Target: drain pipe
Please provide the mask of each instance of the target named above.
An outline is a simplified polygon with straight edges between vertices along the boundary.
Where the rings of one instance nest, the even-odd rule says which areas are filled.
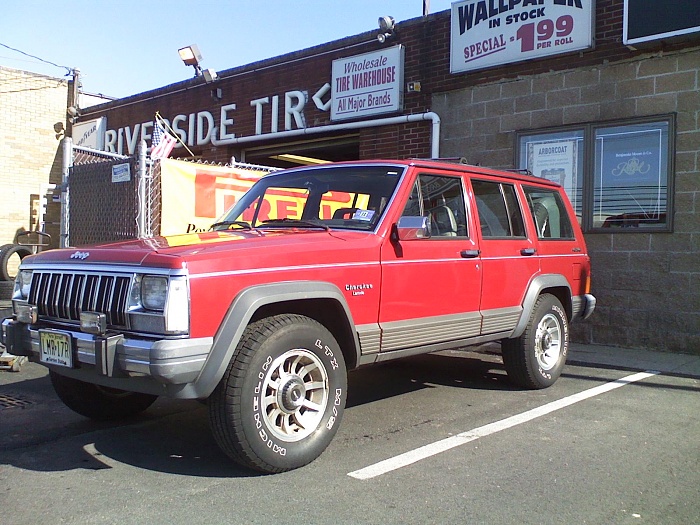
[[[431,143],[431,158],[439,158],[440,124],[440,116],[434,112],[408,115],[371,120],[351,122],[277,132],[219,140],[212,137],[212,143],[215,147],[236,144],[242,144],[267,140],[280,139],[338,131],[409,123],[428,120],[432,122]],[[215,129],[214,134],[219,131]]]

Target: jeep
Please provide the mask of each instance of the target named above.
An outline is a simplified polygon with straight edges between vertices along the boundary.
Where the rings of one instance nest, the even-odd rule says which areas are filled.
[[[546,388],[558,379],[567,358],[570,322],[589,318],[597,303],[590,293],[590,261],[575,213],[561,185],[530,175],[438,161],[407,160],[347,162],[289,169],[264,176],[205,233],[127,241],[113,244],[47,251],[23,259],[13,291],[13,316],[2,322],[2,338],[9,351],[47,365],[55,393],[72,411],[97,420],[127,418],[147,409],[159,397],[206,400],[213,435],[224,453],[244,466],[271,474],[311,463],[327,447],[341,423],[347,396],[347,370],[397,358],[499,340],[508,379],[523,388]]]

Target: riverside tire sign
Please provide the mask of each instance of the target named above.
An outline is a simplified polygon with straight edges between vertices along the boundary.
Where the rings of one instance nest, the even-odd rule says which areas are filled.
[[[466,0],[452,4],[451,21],[451,73],[458,73],[590,48],[593,44],[593,30],[594,0]]]

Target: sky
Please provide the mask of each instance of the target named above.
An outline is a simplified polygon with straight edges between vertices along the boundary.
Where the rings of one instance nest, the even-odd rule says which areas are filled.
[[[3,0],[0,18],[0,66],[62,78],[73,68],[79,68],[83,92],[120,98],[165,86],[194,76],[194,68],[183,64],[177,52],[180,48],[196,43],[203,57],[202,68],[221,71],[376,29],[378,17],[389,15],[399,22],[422,16],[424,0],[109,0],[73,0],[66,2],[51,0]],[[452,0],[430,0],[430,14],[450,9]]]

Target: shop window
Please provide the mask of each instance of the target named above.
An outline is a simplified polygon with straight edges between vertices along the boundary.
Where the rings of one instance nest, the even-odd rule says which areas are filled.
[[[673,172],[672,164],[675,132],[675,121],[673,115],[607,123],[593,123],[572,127],[519,134],[517,148],[518,168],[529,170],[532,174],[560,183],[569,197],[584,231],[641,231],[671,231]]]

